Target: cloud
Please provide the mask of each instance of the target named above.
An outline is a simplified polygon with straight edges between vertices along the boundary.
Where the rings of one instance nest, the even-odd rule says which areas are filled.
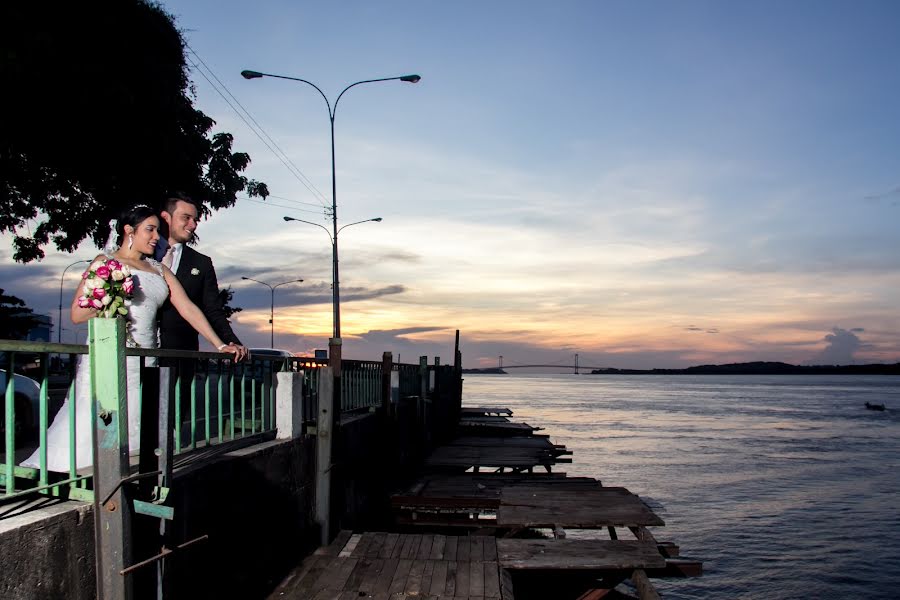
[[[820,364],[852,364],[854,361],[854,354],[859,350],[869,347],[855,334],[864,332],[864,328],[857,328],[845,329],[834,327],[832,332],[824,336],[824,340],[827,344],[826,348],[816,357],[814,358],[814,362]]]

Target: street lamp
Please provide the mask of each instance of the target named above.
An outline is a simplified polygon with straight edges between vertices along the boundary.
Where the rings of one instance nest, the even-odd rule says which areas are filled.
[[[72,263],[65,267],[60,279],[59,309],[57,328],[58,328],[58,343],[61,343],[62,321],[63,295],[63,287],[65,275],[69,268],[82,263],[90,263],[90,260],[80,260]]]
[[[249,70],[245,70],[240,73],[246,80],[267,77],[271,77],[301,82],[311,86],[317,90],[326,102],[331,126],[332,195],[332,204],[331,211],[333,236],[331,233],[333,256],[333,337],[337,339],[341,338],[340,321],[340,304],[338,258],[338,233],[336,205],[336,181],[334,124],[336,111],[340,98],[351,88],[361,84],[396,80],[411,83],[417,83],[422,78],[416,74],[393,77],[359,81],[351,84],[344,88],[338,95],[333,107],[324,92],[315,84],[304,79]],[[366,221],[376,221],[381,219],[370,219]]]
[[[369,222],[382,222],[381,217],[367,219],[347,224],[342,226],[334,231],[334,235],[323,225],[293,217],[283,216],[285,222],[295,221],[317,226],[323,229],[329,237],[332,245],[333,265],[333,307],[334,333],[333,337],[340,338],[340,304],[338,270],[338,235],[343,229],[357,224]]]
[[[298,279],[286,281],[273,286],[265,282],[243,276],[242,275],[241,279],[255,282],[263,285],[269,288],[271,293],[270,324],[270,347],[274,349],[274,295],[275,289],[283,285],[292,283],[303,282],[303,279]]]

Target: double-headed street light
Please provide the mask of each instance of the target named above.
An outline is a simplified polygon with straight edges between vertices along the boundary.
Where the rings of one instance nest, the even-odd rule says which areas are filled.
[[[334,131],[335,114],[340,99],[350,88],[367,83],[390,81],[401,81],[411,83],[417,83],[422,78],[416,74],[359,81],[351,84],[344,88],[338,95],[333,107],[327,97],[321,89],[313,83],[304,79],[249,70],[245,70],[240,73],[246,80],[267,77],[271,77],[304,83],[311,86],[317,90],[326,102],[331,128],[332,195],[332,205],[331,209],[332,229],[331,235],[333,254],[333,337],[337,339],[341,338],[340,321],[338,255],[338,233],[336,204],[335,136]],[[290,219],[285,216],[285,220],[295,220],[309,223],[298,219]],[[369,219],[366,221],[376,221],[381,219]]]
[[[61,343],[62,321],[63,297],[63,288],[65,275],[69,268],[82,263],[90,263],[90,260],[80,260],[72,263],[65,267],[60,279],[59,309],[57,328],[58,330],[58,343]]]
[[[338,235],[343,229],[357,224],[369,222],[382,222],[382,217],[371,218],[347,224],[335,230],[333,235],[326,227],[320,224],[287,216],[282,217],[286,222],[295,221],[316,226],[322,228],[329,237],[332,245],[333,267],[332,271],[333,275],[333,302],[334,338],[340,338],[340,308],[338,254]]]
[[[275,289],[283,285],[294,283],[303,282],[303,279],[298,279],[286,281],[273,286],[265,282],[244,276],[240,279],[256,282],[269,288],[271,293],[270,324],[270,347],[274,349],[274,297]]]

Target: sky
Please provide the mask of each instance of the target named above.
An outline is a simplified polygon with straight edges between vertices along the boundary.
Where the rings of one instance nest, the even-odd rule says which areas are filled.
[[[233,287],[236,332],[249,347],[269,347],[271,290],[242,276],[274,284],[302,278],[275,290],[275,346],[302,353],[326,347],[332,329],[331,250],[324,207],[331,204],[330,125],[325,101],[311,85],[272,78],[244,80],[244,68],[315,82],[332,104],[347,84],[414,73],[423,77],[417,84],[393,81],[357,85],[343,96],[334,115],[338,226],[377,217],[384,221],[355,224],[339,233],[343,356],[379,360],[384,350],[409,363],[424,355],[451,363],[457,329],[465,367],[525,364],[571,364],[577,353],[581,367],[651,368],[765,360],[805,364],[900,362],[900,4],[892,1],[705,2],[581,1],[342,2],[163,0],[188,42],[197,106],[235,137],[235,149],[252,155],[246,176],[266,182],[272,195],[266,202],[244,199],[200,224],[198,249],[213,257],[221,286]],[[88,241],[73,255],[52,252],[39,264],[15,265],[8,235],[0,246],[0,286],[57,319],[60,279],[67,264],[97,253]],[[64,278],[66,306],[77,281],[76,266]],[[85,333],[67,324],[63,341],[74,342]],[[327,227],[283,222],[285,214]]]

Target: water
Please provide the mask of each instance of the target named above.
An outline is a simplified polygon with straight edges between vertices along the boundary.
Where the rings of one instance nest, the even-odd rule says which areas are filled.
[[[677,542],[683,555],[704,561],[704,577],[678,580],[654,580],[658,590],[670,599],[718,598],[815,599],[842,598],[898,598],[900,584],[900,378],[886,376],[712,376],[465,375],[463,404],[510,407],[516,420],[543,427],[555,442],[574,451],[573,464],[556,467],[572,475],[593,476],[609,486],[622,486],[641,496],[667,523],[653,531],[658,540]],[[886,412],[865,410],[864,402],[887,404]],[[597,531],[571,535],[598,536]]]

